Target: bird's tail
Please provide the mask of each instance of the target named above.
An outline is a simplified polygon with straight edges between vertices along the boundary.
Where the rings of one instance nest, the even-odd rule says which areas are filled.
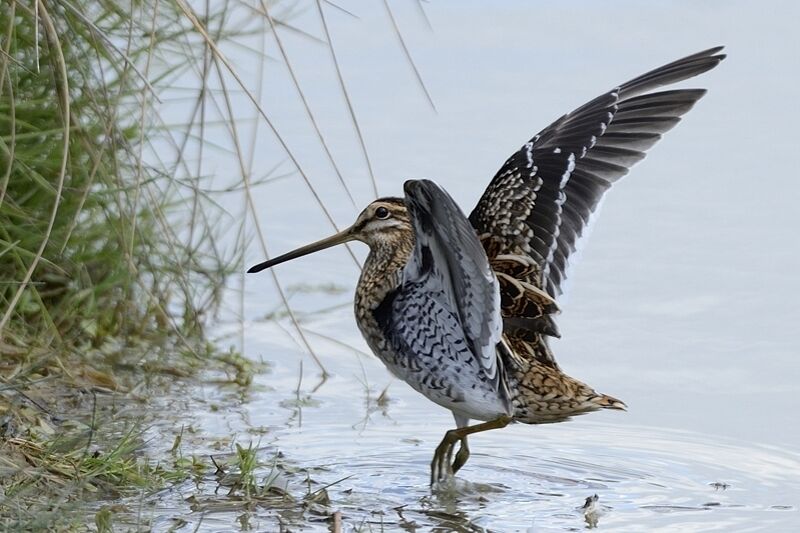
[[[591,400],[601,408],[605,409],[626,410],[627,407],[625,403],[620,400],[610,396],[603,394],[598,394]]]

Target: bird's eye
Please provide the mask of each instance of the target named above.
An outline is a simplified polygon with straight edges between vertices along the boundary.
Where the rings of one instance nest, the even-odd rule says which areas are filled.
[[[385,207],[381,206],[382,207],[378,207],[375,211],[375,217],[378,219],[385,219],[389,218],[390,214],[389,210]]]

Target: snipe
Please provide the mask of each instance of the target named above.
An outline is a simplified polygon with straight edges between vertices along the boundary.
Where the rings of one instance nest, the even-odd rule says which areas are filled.
[[[563,373],[553,357],[547,338],[560,336],[553,319],[569,259],[606,190],[629,170],[706,92],[700,88],[653,92],[657,88],[696,76],[716,66],[724,57],[719,46],[684,58],[642,75],[603,94],[545,128],[508,159],[491,182],[468,219],[445,191],[429,180],[406,181],[404,198],[381,198],[368,205],[349,229],[250,268],[252,273],[353,239],[371,247],[355,293],[355,311],[358,325],[369,346],[391,372],[432,401],[452,411],[458,429],[449,430],[435,452],[431,467],[431,484],[459,470],[469,458],[468,435],[518,422],[533,424],[555,422],[598,409],[624,409],[624,404]],[[483,422],[470,426],[471,418]]]

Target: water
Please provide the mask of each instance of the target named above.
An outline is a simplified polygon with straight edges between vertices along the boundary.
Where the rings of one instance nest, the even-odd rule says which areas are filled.
[[[155,529],[180,525],[180,531],[263,530],[328,530],[330,514],[340,510],[345,530],[563,531],[594,527],[614,531],[795,531],[800,503],[799,350],[797,337],[800,254],[797,250],[795,207],[800,197],[794,159],[795,131],[800,115],[793,103],[798,71],[795,3],[656,4],[576,2],[568,6],[507,2],[489,9],[477,2],[423,4],[434,30],[428,30],[414,3],[392,7],[438,109],[432,113],[400,52],[381,3],[353,4],[358,20],[331,9],[329,21],[382,193],[400,195],[402,180],[411,177],[433,177],[469,210],[505,157],[551,120],[615,84],[674,58],[722,43],[731,56],[716,69],[688,85],[709,87],[709,94],[608,197],[582,261],[572,272],[569,298],[559,324],[563,337],[554,347],[564,371],[629,404],[628,413],[602,412],[553,426],[515,426],[471,438],[473,455],[453,486],[431,493],[426,478],[433,449],[453,422],[449,414],[390,377],[378,360],[355,353],[366,349],[357,332],[350,308],[357,270],[344,250],[328,251],[276,269],[285,286],[305,286],[291,296],[314,347],[333,377],[320,385],[312,360],[304,355],[288,321],[259,320],[280,305],[269,274],[246,278],[244,354],[271,364],[246,396],[209,386],[199,391],[191,420],[200,435],[192,440],[192,453],[229,453],[231,441],[261,443],[260,460],[270,466],[278,452],[287,465],[280,474],[295,502],[327,485],[328,502],[297,506],[279,498],[247,508],[224,494],[213,475],[156,496]],[[268,63],[270,114],[343,227],[372,196],[370,183],[324,47],[287,32],[286,39],[296,70],[359,205],[351,206],[325,162],[280,63]],[[278,253],[333,232],[296,175],[258,188],[256,200],[271,252]],[[253,171],[274,167],[278,149],[256,152]],[[314,8],[293,22],[317,36],[321,34]],[[255,241],[247,253],[252,264],[264,258]],[[241,74],[252,77],[255,68],[240,55]],[[253,115],[244,98],[234,98],[241,115]],[[587,514],[583,502],[597,494],[596,512]],[[236,323],[220,327],[236,336]]]
[[[427,478],[432,451],[452,421],[449,415],[401,383],[390,379],[377,360],[360,356],[343,347],[328,347],[323,354],[334,375],[321,386],[305,362],[305,375],[298,388],[300,354],[276,325],[264,322],[250,327],[252,340],[252,354],[283,354],[246,397],[209,386],[188,423],[195,432],[184,448],[221,457],[230,451],[233,441],[260,445],[258,480],[268,479],[277,452],[281,452],[282,482],[293,500],[281,496],[258,505],[245,505],[211,474],[157,496],[156,529],[182,523],[181,531],[239,531],[244,524],[256,530],[328,531],[328,515],[339,510],[346,530],[559,531],[598,527],[614,531],[792,531],[795,525],[800,487],[800,455],[784,447],[748,442],[708,432],[637,425],[629,413],[598,413],[561,424],[542,426],[515,426],[471,438],[472,457],[452,485],[430,491]],[[308,329],[328,334],[341,327],[335,315],[308,321]],[[329,503],[302,507],[305,495],[326,487]],[[587,497],[598,495],[597,512],[587,516],[582,507]],[[635,407],[639,398],[625,397]],[[652,395],[671,393],[654,389]],[[377,399],[388,385],[382,401]]]

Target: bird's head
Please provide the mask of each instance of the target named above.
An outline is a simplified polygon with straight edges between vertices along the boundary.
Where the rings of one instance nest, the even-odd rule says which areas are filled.
[[[388,197],[373,201],[360,213],[355,222],[348,230],[351,234],[353,239],[366,243],[372,248],[387,244],[399,239],[406,239],[413,230],[407,207],[402,198]]]
[[[373,249],[413,240],[413,228],[404,199],[392,197],[378,199],[372,202],[361,212],[352,226],[332,236],[302,247],[249,268],[248,273],[258,272],[289,260],[303,256],[340,244],[355,240],[362,241]]]

